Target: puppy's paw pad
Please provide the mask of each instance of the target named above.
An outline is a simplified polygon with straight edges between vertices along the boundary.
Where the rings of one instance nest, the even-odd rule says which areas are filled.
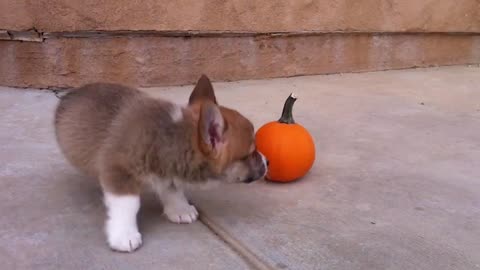
[[[139,248],[142,244],[142,238],[141,234],[137,231],[128,231],[126,232],[119,232],[109,236],[108,238],[108,242],[111,248],[112,249],[116,251],[125,252],[132,252]]]
[[[171,222],[178,223],[182,223],[186,224],[194,222],[198,217],[198,212],[194,206],[186,204],[186,205],[172,207],[168,207],[165,209],[165,213],[168,218]]]

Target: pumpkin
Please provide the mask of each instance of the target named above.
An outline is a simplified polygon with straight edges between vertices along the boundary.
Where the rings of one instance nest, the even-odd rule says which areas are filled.
[[[292,93],[287,99],[284,104],[282,114],[279,120],[267,123],[259,128],[255,135],[255,139],[257,150],[263,154],[269,162],[268,172],[266,176],[267,180],[278,182],[290,182],[298,179],[306,175],[313,165],[315,158],[315,147],[313,139],[309,132],[301,125],[295,122],[293,117],[292,110],[297,97]]]

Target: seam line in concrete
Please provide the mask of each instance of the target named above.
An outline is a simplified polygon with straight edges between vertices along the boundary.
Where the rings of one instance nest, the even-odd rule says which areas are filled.
[[[276,269],[261,259],[257,256],[247,247],[240,241],[234,237],[226,230],[221,226],[215,222],[203,211],[197,207],[197,209],[199,212],[199,219],[210,231],[221,239],[228,246],[236,253],[244,259],[253,269],[260,270],[273,270]]]

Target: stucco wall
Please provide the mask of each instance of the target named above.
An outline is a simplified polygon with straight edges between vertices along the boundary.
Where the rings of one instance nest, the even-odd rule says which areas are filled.
[[[274,31],[356,31],[401,32],[405,31],[424,32],[480,32],[480,0],[288,0],[263,1],[253,0],[180,0],[176,1],[166,0],[17,0],[1,0],[0,5],[0,29],[25,30],[34,27],[40,31],[117,30],[213,30],[265,32]]]
[[[214,80],[234,80],[357,71],[367,71],[438,65],[447,65],[471,63],[480,63],[480,36],[458,35],[447,36],[440,34],[417,35],[401,34],[394,35],[346,34],[327,34],[322,35],[283,37],[213,37],[191,38],[170,37],[104,38],[95,39],[79,38],[48,39],[44,43],[14,42],[0,42],[0,84],[27,87],[65,87],[76,86],[93,81],[105,81],[126,83],[137,86],[148,86],[169,85],[193,83],[202,73],[206,73]]]
[[[480,0],[292,0],[288,1],[220,0],[40,0],[0,0],[0,85],[27,87],[70,87],[93,81],[121,82],[139,86],[170,85],[192,83],[203,72],[215,80],[234,80],[357,71],[367,71],[426,66],[480,63]],[[32,30],[26,34],[14,31]]]

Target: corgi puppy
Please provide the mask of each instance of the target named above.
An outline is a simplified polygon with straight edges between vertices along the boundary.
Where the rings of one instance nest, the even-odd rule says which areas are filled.
[[[142,246],[142,237],[137,225],[137,214],[139,210],[141,191],[146,187],[157,193],[164,207],[164,213],[169,220],[176,223],[191,223],[199,217],[195,206],[190,205],[183,192],[185,187],[210,182],[241,182],[248,183],[264,177],[267,171],[267,162],[264,156],[256,150],[254,138],[254,128],[251,122],[235,110],[221,106],[217,102],[211,82],[204,74],[198,81],[192,92],[187,105],[183,107],[164,100],[154,98],[136,89],[117,84],[99,83],[89,84],[74,90],[62,97],[55,112],[55,128],[57,140],[62,152],[70,163],[88,175],[97,178],[103,191],[107,215],[105,226],[105,231],[108,244],[114,251],[131,252]]]

